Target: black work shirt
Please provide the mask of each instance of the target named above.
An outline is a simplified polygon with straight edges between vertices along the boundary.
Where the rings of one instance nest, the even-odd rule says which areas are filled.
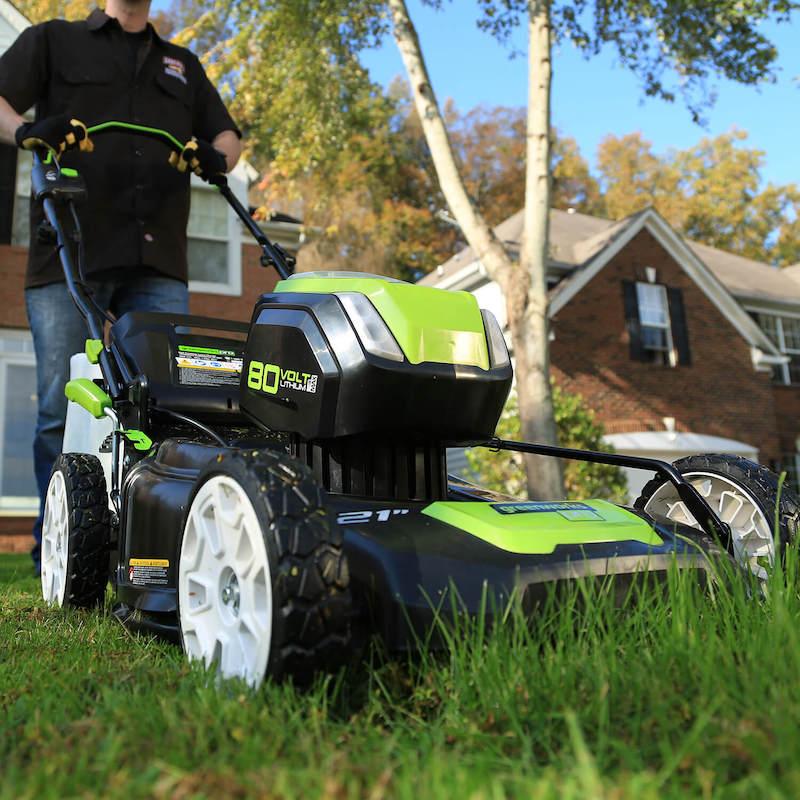
[[[210,141],[226,129],[240,133],[194,53],[161,39],[151,26],[139,53],[138,69],[132,69],[131,49],[119,22],[97,9],[83,22],[53,20],[26,29],[0,59],[0,93],[19,114],[36,105],[36,119],[64,112],[90,126],[106,121],[131,122],[167,130],[182,142],[193,137]],[[88,200],[80,208],[86,251],[86,271],[89,275],[111,268],[149,268],[186,282],[187,278],[187,224],[190,204],[189,175],[168,166],[169,149],[158,141],[115,132],[96,136],[94,153],[66,152],[61,164],[78,169],[88,186]],[[54,245],[37,242],[36,231],[44,215],[41,206],[31,203],[31,239],[26,287],[64,280]]]

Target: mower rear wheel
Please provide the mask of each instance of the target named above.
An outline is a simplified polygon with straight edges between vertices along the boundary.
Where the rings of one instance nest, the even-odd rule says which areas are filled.
[[[48,487],[43,519],[41,581],[44,601],[52,605],[70,607],[93,607],[102,602],[108,580],[109,564],[108,544],[110,535],[108,501],[103,467],[94,455],[72,453],[59,455],[54,465]]]
[[[777,528],[781,550],[795,539],[800,521],[800,500],[785,484],[779,488],[778,476],[765,467],[742,457],[724,454],[693,455],[676,461],[674,465],[682,475],[688,479],[732,532],[729,550],[739,563],[745,565],[760,579],[767,579],[767,568],[774,563],[776,551],[774,533]],[[646,485],[634,505],[645,512],[695,527],[699,525],[680,499],[671,484],[655,477]]]
[[[316,672],[340,666],[349,646],[351,604],[348,569],[338,528],[331,528],[319,487],[308,469],[281,451],[245,451],[219,457],[201,473],[187,514],[178,563],[178,610],[183,648],[191,660],[200,660],[226,678],[241,678],[255,688],[267,677],[278,679],[287,677],[306,684]]]

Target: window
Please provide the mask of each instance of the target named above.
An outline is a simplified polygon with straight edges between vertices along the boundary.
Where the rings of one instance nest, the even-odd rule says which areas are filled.
[[[0,513],[36,513],[38,506],[38,495],[33,468],[32,445],[36,421],[37,405],[35,367],[32,338],[28,332],[0,329]]]
[[[761,329],[772,342],[779,348],[781,352],[789,356],[789,363],[785,364],[773,365],[772,370],[773,381],[784,385],[800,384],[800,318],[777,315],[759,312],[754,315]]]
[[[20,151],[17,164],[16,179],[16,187],[11,236],[11,244],[27,248],[29,244],[29,235],[30,225],[29,221],[30,205],[32,158],[31,152]]]
[[[669,366],[674,365],[674,356],[666,289],[663,285],[637,282],[636,289],[639,317],[641,346],[648,360],[652,362]]]
[[[691,358],[686,310],[681,289],[654,283],[622,280],[625,321],[628,338],[630,356],[632,360],[671,367],[691,365]]]
[[[188,226],[188,254],[190,287],[191,291],[237,295],[241,293],[241,232],[239,220],[216,189],[192,175],[191,210]],[[232,174],[228,179],[232,188],[241,201],[246,203],[246,189],[243,181]]]

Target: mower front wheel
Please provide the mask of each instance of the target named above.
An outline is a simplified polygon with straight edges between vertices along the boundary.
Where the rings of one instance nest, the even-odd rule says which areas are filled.
[[[309,470],[281,451],[247,451],[221,456],[201,472],[188,512],[178,560],[178,611],[183,648],[191,660],[200,660],[226,678],[241,678],[255,688],[267,677],[278,679],[289,677],[306,684],[315,673],[340,666],[349,645],[351,603],[348,569],[338,528],[331,527],[320,490]]]
[[[110,524],[107,493],[103,468],[96,456],[71,452],[59,455],[54,465],[48,487],[43,518],[41,580],[43,599],[50,605],[69,607],[93,607],[102,602],[108,580]]]

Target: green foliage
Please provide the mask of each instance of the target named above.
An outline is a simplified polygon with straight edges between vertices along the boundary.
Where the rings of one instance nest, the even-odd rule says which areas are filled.
[[[774,81],[777,51],[764,30],[765,21],[786,22],[799,4],[793,0],[717,0],[706,2],[658,2],[653,0],[574,0],[563,2],[546,0],[550,6],[551,22],[555,41],[573,44],[588,58],[611,46],[621,64],[640,78],[645,95],[672,101],[680,94],[696,121],[701,121],[703,109],[713,104],[715,95],[708,81],[717,75],[749,86]],[[515,28],[526,20],[530,0],[477,0],[485,15],[480,25],[506,43]]]
[[[93,0],[15,0],[14,6],[33,23],[38,23],[57,18],[72,20],[84,19],[95,7],[105,3],[98,3]]]
[[[567,393],[553,383],[554,412],[560,446],[607,452],[614,452],[603,440],[603,428],[580,395]],[[515,497],[526,496],[526,483],[522,454],[505,452],[493,453],[481,447],[467,451],[468,463],[477,483],[495,491]],[[615,467],[576,461],[565,461],[564,481],[567,499],[607,499],[621,502],[626,497],[626,482],[622,471]],[[519,440],[520,424],[516,395],[512,391],[497,427],[495,434],[498,438]]]
[[[598,167],[606,212],[610,218],[619,219],[651,205],[677,230],[691,239],[754,259],[784,265],[794,264],[800,259],[800,188],[795,184],[763,186],[760,174],[765,155],[763,151],[746,147],[747,133],[734,130],[713,138],[704,138],[696,145],[685,150],[673,150],[662,155],[654,153],[651,144],[636,133],[621,137],[608,136],[601,142],[598,153]]]

